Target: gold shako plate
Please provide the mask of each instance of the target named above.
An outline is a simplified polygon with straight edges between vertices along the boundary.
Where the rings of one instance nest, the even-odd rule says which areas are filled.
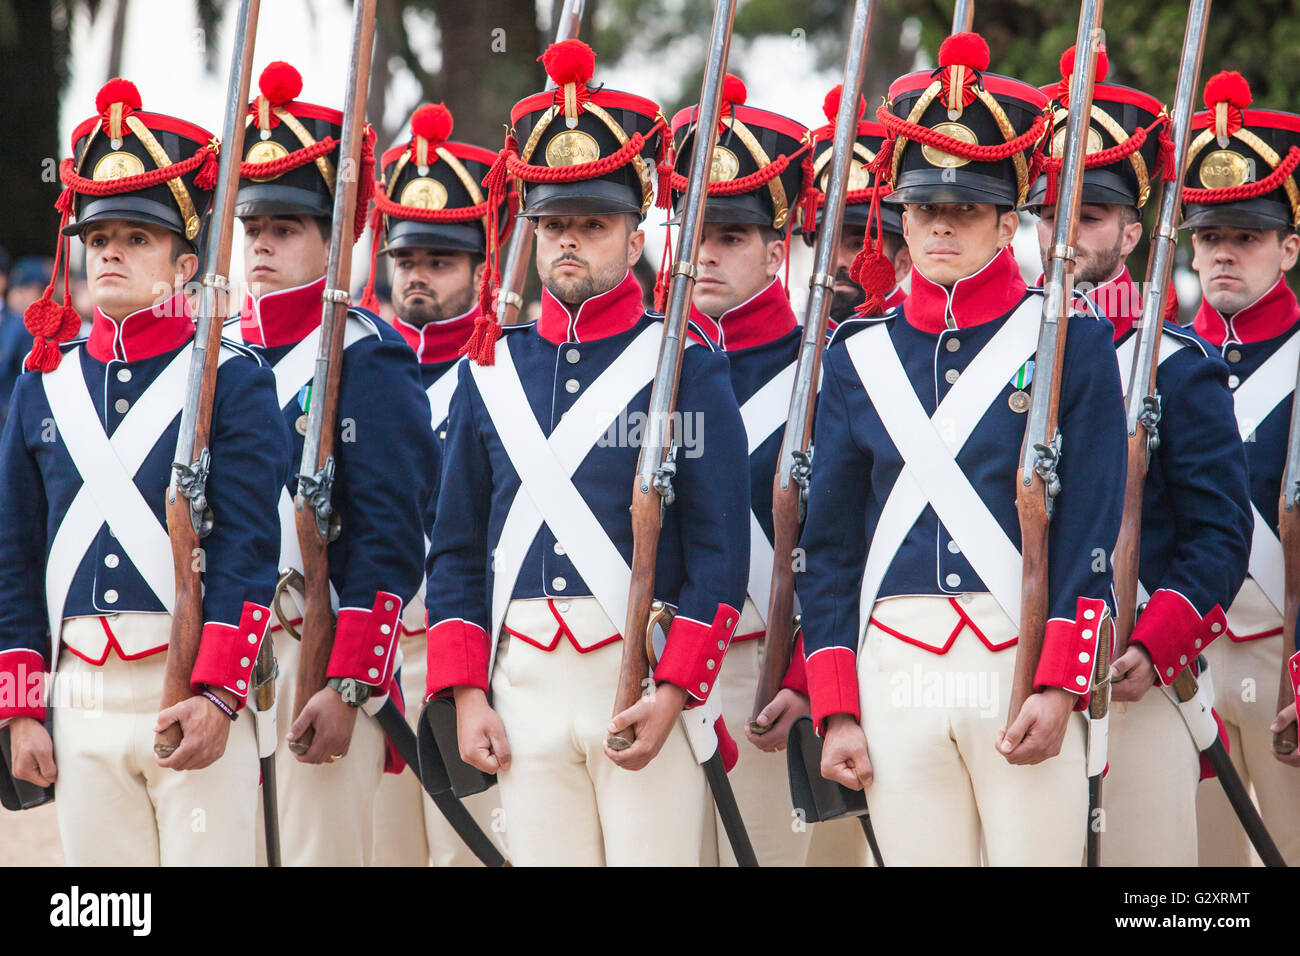
[[[1210,152],[1204,159],[1199,168],[1199,179],[1204,187],[1213,189],[1239,186],[1251,181],[1253,163],[1241,154],[1229,149],[1221,149]]]
[[[281,144],[273,139],[255,142],[245,155],[245,161],[251,163],[263,163],[278,160],[288,155],[288,150]],[[280,174],[270,176],[249,176],[250,181],[260,183],[267,182],[279,178]]]
[[[93,181],[109,181],[145,173],[144,164],[140,158],[129,152],[118,151],[107,154],[98,161],[93,170],[92,177]]]
[[[930,165],[942,168],[957,168],[968,164],[970,159],[953,155],[926,144],[922,144],[922,156]],[[942,122],[933,127],[933,131],[970,145],[978,145],[978,138],[972,130],[963,124],[954,122]]]
[[[735,179],[739,171],[739,161],[736,155],[729,149],[723,146],[716,145],[712,154],[709,175],[709,182],[725,182]]]
[[[445,208],[448,200],[448,195],[446,189],[442,183],[432,178],[426,177],[419,177],[412,180],[403,187],[399,200],[401,205],[422,209],[437,210]]]
[[[595,161],[600,158],[600,148],[594,137],[580,130],[565,130],[551,139],[546,146],[544,156],[549,167],[567,167]]]

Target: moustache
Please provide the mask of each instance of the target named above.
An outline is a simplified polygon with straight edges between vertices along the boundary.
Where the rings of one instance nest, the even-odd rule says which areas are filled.
[[[835,281],[853,285],[857,284],[852,278],[850,268],[842,267],[835,272]]]
[[[552,265],[553,269],[565,262],[571,262],[587,268],[588,263],[580,258],[570,254],[565,254],[553,260]]]

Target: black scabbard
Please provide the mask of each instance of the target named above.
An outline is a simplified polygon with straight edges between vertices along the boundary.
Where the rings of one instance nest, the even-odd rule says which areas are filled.
[[[1086,840],[1086,867],[1099,867],[1101,852],[1101,828],[1095,824],[1095,811],[1102,807],[1102,789],[1103,783],[1102,774],[1088,778],[1089,794],[1089,809]]]
[[[0,806],[7,810],[16,811],[31,809],[49,802],[54,799],[54,784],[44,788],[16,777],[12,775],[12,757],[9,727],[0,728]],[[51,729],[47,719],[46,728]]]
[[[1266,867],[1287,867],[1286,863],[1266,827],[1233,764],[1221,738],[1217,736],[1212,745],[1203,752],[1209,760],[1226,795],[1244,830]]]
[[[702,765],[728,840],[740,867],[755,867],[759,865],[728,779],[720,753],[716,752]]]
[[[282,867],[278,820],[278,804],[274,753],[268,756],[259,758],[262,782],[262,797],[265,837],[265,850],[268,869]]]
[[[476,857],[487,867],[503,867],[509,864],[462,803],[450,790],[439,790],[426,786],[419,769],[420,765],[416,735],[390,697],[375,716],[379,724],[413,773],[421,780],[421,785],[452,828]]]

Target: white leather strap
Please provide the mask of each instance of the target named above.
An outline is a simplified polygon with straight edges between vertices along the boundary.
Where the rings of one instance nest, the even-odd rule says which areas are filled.
[[[1126,392],[1131,374],[1135,355],[1137,336],[1133,335],[1116,347],[1116,353],[1122,389]],[[1187,346],[1186,342],[1168,334],[1162,334],[1157,362],[1157,366],[1163,365],[1168,358],[1183,348]]]
[[[431,413],[431,425],[435,430],[448,418],[450,402],[458,381],[458,363],[454,364],[429,386],[427,392]]]
[[[662,334],[658,325],[649,325],[577,400],[547,439],[533,417],[509,348],[500,348],[493,366],[469,366],[486,408],[521,483],[493,551],[492,654],[522,563],[544,521],[550,528],[608,616],[621,627],[626,618],[626,605],[631,571],[569,479],[618,416],[626,413],[627,405],[652,379]]]
[[[164,369],[123,418],[111,439],[106,435],[82,374],[79,350],[66,354],[58,369],[42,376],[42,383],[59,435],[84,482],[65,514],[52,543],[46,569],[47,614],[55,646],[52,659],[57,659],[57,648],[68,590],[78,567],[102,526],[107,523],[130,561],[168,612],[172,611],[175,587],[169,537],[134,483],[134,477],[167,428],[181,411],[193,346],[186,346]],[[218,363],[223,363],[234,354],[222,349]]]
[[[905,463],[882,510],[872,538],[861,586],[859,642],[864,635],[880,586],[900,546],[929,503],[982,580],[1017,627],[1019,619],[1021,561],[1019,553],[956,464],[955,457],[1001,391],[1035,350],[1042,301],[1032,295],[1019,307],[970,364],[937,408],[933,419],[927,416],[904,370],[884,324],[871,327],[849,339],[846,348],[872,403]]]

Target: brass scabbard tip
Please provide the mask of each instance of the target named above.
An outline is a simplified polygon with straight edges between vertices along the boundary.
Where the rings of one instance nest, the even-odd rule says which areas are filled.
[[[291,752],[297,755],[303,755],[308,751],[309,746],[300,741],[288,742],[288,747]]]
[[[607,743],[610,748],[615,751],[622,751],[628,749],[631,745],[631,741],[624,737],[617,735],[609,735],[607,738]]]
[[[757,735],[763,735],[771,729],[771,725],[761,725],[755,720],[749,720],[748,725],[750,731]]]
[[[171,756],[175,752],[176,747],[165,743],[159,742],[154,744],[154,750],[156,755],[161,758],[166,758]]]

